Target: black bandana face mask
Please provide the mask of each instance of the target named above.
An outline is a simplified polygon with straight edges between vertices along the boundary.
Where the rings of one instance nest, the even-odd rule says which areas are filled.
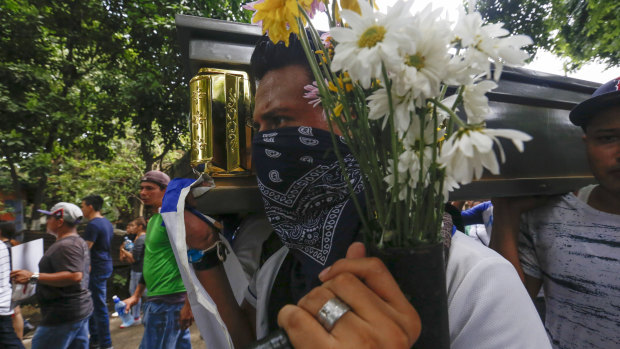
[[[267,216],[274,229],[282,241],[302,264],[302,271],[308,280],[314,282],[319,272],[339,258],[344,258],[349,245],[353,242],[360,227],[360,222],[344,178],[339,167],[330,133],[324,130],[307,127],[288,127],[259,133],[253,138],[252,157]],[[337,142],[340,152],[345,158],[348,175],[359,200],[363,203],[363,187],[360,168],[340,138]]]

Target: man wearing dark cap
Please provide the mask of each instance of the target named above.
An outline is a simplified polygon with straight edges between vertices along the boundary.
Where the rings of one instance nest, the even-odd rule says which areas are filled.
[[[191,348],[189,328],[180,326],[180,320],[187,321],[191,316],[191,310],[186,299],[186,292],[167,233],[162,217],[159,212],[166,189],[170,179],[165,173],[158,171],[149,171],[141,179],[140,196],[143,202],[154,214],[148,221],[145,243],[143,266],[143,276],[133,295],[124,301],[127,305],[126,311],[136,304],[146,289],[147,291],[147,300],[144,305],[144,312],[143,323],[145,328],[140,348],[146,349],[171,348]]]
[[[598,183],[587,186],[574,193],[548,198],[543,206],[533,209],[540,201],[532,198],[494,200],[494,225],[491,246],[512,262],[520,274],[530,295],[534,298],[543,286],[546,304],[545,325],[547,333],[554,348],[616,348],[620,342],[620,276],[620,159],[620,77],[603,85],[595,91],[591,98],[581,103],[570,112],[570,121],[584,130],[583,139],[591,171]]]
[[[60,202],[53,206],[50,211],[38,210],[47,216],[46,228],[48,232],[56,237],[56,242],[49,247],[39,262],[39,274],[26,270],[16,270],[11,273],[11,277],[16,284],[37,283],[36,294],[41,308],[42,320],[32,339],[32,348],[76,348],[85,349],[89,347],[88,328],[88,320],[93,310],[93,305],[90,293],[88,289],[90,260],[88,247],[86,243],[78,234],[76,228],[83,216],[82,211],[75,204]]]

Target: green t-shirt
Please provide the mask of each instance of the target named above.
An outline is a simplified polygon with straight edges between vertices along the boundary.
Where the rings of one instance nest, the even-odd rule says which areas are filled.
[[[168,236],[166,229],[162,224],[163,220],[159,213],[152,216],[148,222],[145,243],[143,270],[143,275],[147,289],[147,296],[159,296],[182,292],[186,291],[184,286]]]

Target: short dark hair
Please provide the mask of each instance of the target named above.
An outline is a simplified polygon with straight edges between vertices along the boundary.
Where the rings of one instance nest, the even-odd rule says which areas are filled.
[[[16,228],[14,222],[12,221],[1,221],[0,224],[0,235],[9,239],[13,239],[16,232]]]
[[[289,39],[289,44],[287,47],[282,40],[275,45],[266,34],[260,38],[256,44],[250,62],[250,69],[254,85],[259,81],[270,71],[294,65],[298,65],[303,67],[307,70],[309,78],[314,79],[301,42],[295,33],[291,33]],[[307,31],[310,42],[310,46],[314,49],[316,47],[308,31]]]
[[[147,224],[145,218],[142,216],[141,216],[131,221],[134,222],[136,225],[141,226],[146,230]]]
[[[79,221],[77,222],[70,222],[63,220],[63,224],[68,227],[71,228],[77,227],[78,226],[80,222]]]
[[[86,197],[81,200],[87,204],[85,205],[92,206],[95,211],[101,211],[104,201],[102,197],[98,195],[90,195]]]

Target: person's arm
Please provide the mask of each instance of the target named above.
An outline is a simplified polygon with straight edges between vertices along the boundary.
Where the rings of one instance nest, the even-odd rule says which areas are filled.
[[[86,227],[83,236],[83,238],[87,244],[88,248],[91,249],[97,239],[97,232],[98,232],[93,222],[89,222]]]
[[[189,301],[189,297],[186,297],[184,305],[180,311],[179,322],[181,329],[184,330],[188,328],[193,324],[194,318],[191,307]]]
[[[136,263],[143,264],[144,255],[145,243],[144,237],[139,236],[134,242],[134,247],[131,253],[132,261],[131,263]]]
[[[133,295],[132,295],[128,298],[122,301],[126,304],[125,312],[128,313],[133,306],[138,303],[138,302],[142,296],[146,287],[145,283],[144,282],[142,277],[140,281],[141,282],[139,282]]]
[[[488,201],[477,205],[467,210],[461,211],[461,216],[463,220],[463,225],[467,226],[468,225],[480,224],[484,224],[483,216],[483,212],[492,204]]]
[[[195,272],[199,282],[215,303],[222,319],[226,325],[234,344],[235,348],[243,348],[255,340],[255,332],[253,328],[251,319],[252,313],[248,308],[239,306],[232,290],[225,271],[223,265],[219,265],[205,270],[196,270]],[[189,248],[203,250],[212,246],[219,240],[219,236],[212,228],[199,218],[192,213],[185,211],[186,242]]]
[[[119,260],[123,262],[127,262],[125,258],[125,256],[123,252],[124,251],[123,246],[123,245],[122,243],[119,249]]]
[[[122,246],[120,249],[120,254],[119,254],[121,261],[124,261],[131,264],[135,263],[132,252],[130,252],[126,251]]]
[[[495,198],[492,200],[493,206],[493,223],[492,234],[489,246],[509,261],[513,265],[531,297],[535,298],[539,291],[543,280],[524,274],[519,258],[518,244],[520,231],[520,224],[521,214],[545,203],[548,198],[522,197],[519,198]]]
[[[60,271],[62,272],[50,273],[39,273],[38,283],[55,287],[63,287],[81,283],[83,272],[78,272]],[[18,283],[25,284],[29,282],[31,277],[34,273],[30,271],[26,270],[14,270],[10,275],[14,282]]]
[[[417,340],[421,331],[421,321],[415,309],[407,300],[383,263],[378,258],[361,258],[366,255],[362,243],[353,243],[347,253],[347,258],[338,261],[319,275],[323,285],[314,289],[300,300],[297,306],[287,305],[278,313],[278,323],[287,333],[292,344],[296,349],[315,348],[410,348]],[[335,324],[331,331],[327,331],[317,320],[316,315],[324,304],[335,295],[350,306],[351,310],[343,315]]]

